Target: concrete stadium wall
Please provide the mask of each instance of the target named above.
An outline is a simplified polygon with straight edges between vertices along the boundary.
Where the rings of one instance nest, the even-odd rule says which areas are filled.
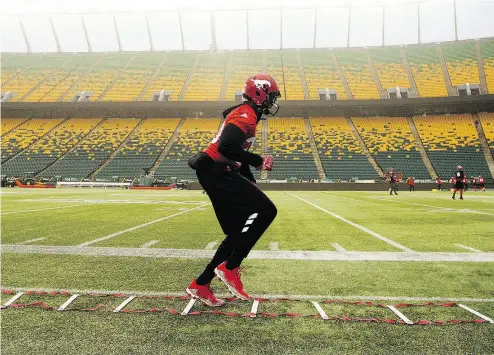
[[[440,114],[494,112],[494,95],[480,95],[480,96],[429,98],[395,100],[358,100],[324,101],[307,100],[303,101],[281,101],[280,106],[279,117],[336,116],[408,116],[428,114]],[[225,109],[235,104],[234,102],[221,101],[211,102],[94,102],[90,103],[48,102],[12,102],[2,103],[1,110],[2,117],[49,118],[94,117],[133,117],[137,118],[146,117],[220,117]]]

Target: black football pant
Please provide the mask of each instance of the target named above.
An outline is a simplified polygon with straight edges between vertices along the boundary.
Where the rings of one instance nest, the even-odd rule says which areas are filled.
[[[215,213],[223,231],[226,236],[218,248],[213,258],[196,281],[198,285],[205,285],[211,282],[214,277],[214,269],[226,260],[226,267],[231,270],[238,267],[277,215],[277,210],[275,206],[267,196],[251,182],[236,172],[217,169],[200,169],[196,170],[199,182],[207,193],[212,203]]]

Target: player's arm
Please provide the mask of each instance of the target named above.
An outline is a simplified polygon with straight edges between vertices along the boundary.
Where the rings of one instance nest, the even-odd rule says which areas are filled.
[[[239,170],[239,173],[243,176],[250,181],[255,184],[256,182],[256,180],[248,164],[242,164]]]
[[[229,159],[240,162],[243,165],[258,167],[262,165],[263,161],[262,157],[256,154],[243,150],[242,145],[246,138],[246,133],[235,124],[229,123],[224,128],[219,139],[218,146],[218,150],[220,154]]]

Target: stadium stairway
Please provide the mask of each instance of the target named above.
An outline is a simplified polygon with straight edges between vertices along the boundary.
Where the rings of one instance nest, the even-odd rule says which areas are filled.
[[[303,91],[304,93],[304,97],[305,101],[310,99],[309,91],[302,62],[300,54],[300,51],[296,51],[296,58],[298,66],[298,71],[301,78]]]
[[[200,54],[196,54],[194,61],[190,69],[187,77],[185,81],[179,96],[178,101],[183,101],[185,94],[186,93],[192,79],[194,72],[197,67],[200,58]]]
[[[326,180],[326,174],[320,158],[316,143],[313,134],[312,129],[309,118],[307,116],[304,120],[305,125],[309,139],[313,156],[314,161],[316,165],[320,180],[322,180],[322,181]]]
[[[448,96],[458,96],[458,92],[454,87],[453,89],[451,78],[449,73],[448,70],[444,56],[442,48],[439,43],[438,45],[437,43],[436,48],[441,66],[441,68],[448,93]]]
[[[409,96],[411,98],[417,98],[420,96],[419,95],[417,87],[414,76],[413,75],[404,49],[400,47],[400,54],[402,58],[403,64],[405,68],[408,78],[409,82],[411,86]]]
[[[129,57],[124,66],[120,69],[118,73],[112,80],[109,84],[99,96],[96,100],[97,101],[102,101],[106,94],[111,90],[114,85],[122,75],[125,70],[129,65],[135,56],[136,55],[133,55]]]
[[[184,124],[186,120],[186,118],[182,118],[179,122],[173,134],[170,138],[168,142],[154,164],[150,170],[151,174],[155,174],[157,170],[163,161],[165,156],[166,156],[173,145],[176,142],[177,138],[180,134],[182,127]]]
[[[6,59],[2,64],[2,86],[9,84],[13,80],[24,73],[24,71],[28,69],[42,59],[43,56],[39,55],[40,56],[25,56],[27,61],[28,62],[18,61],[27,65],[20,64],[22,67],[17,67],[18,64],[16,62],[15,69],[15,74],[3,77],[3,76],[12,71],[10,68],[10,63],[7,63]],[[12,61],[16,59],[18,58],[12,58]]]
[[[432,163],[431,162],[429,157],[425,149],[422,141],[413,120],[410,116],[407,119],[412,133],[416,142],[423,161],[425,165],[428,170],[430,176],[435,179],[439,176],[438,175]]]
[[[339,74],[340,79],[343,84],[346,94],[348,99],[354,99],[354,97],[350,89],[341,67],[334,51],[331,51],[331,58],[333,65],[337,70]]]
[[[481,52],[479,39],[474,41],[478,68],[479,72],[479,76],[480,84],[479,82],[481,93],[482,94],[486,94],[489,92],[488,91],[485,74],[484,63],[483,58]]]
[[[379,93],[380,99],[387,99],[388,95],[386,91],[384,90],[378,75],[370,54],[368,50],[369,49],[365,49],[365,53],[368,61],[370,71]]]
[[[64,158],[64,156],[70,153],[79,146],[80,143],[82,142],[94,132],[100,128],[100,126],[108,119],[100,119],[102,120],[98,123],[85,135],[75,144],[58,157],[58,159],[54,160],[46,166],[35,175],[40,176],[44,175],[42,173],[47,170],[53,165],[59,161]]]
[[[492,177],[494,178],[494,161],[491,149],[490,148],[485,133],[483,129],[482,121],[478,114],[472,114],[473,120],[474,118],[475,127],[477,131],[481,147],[488,166],[490,172]]]
[[[120,150],[120,149],[126,145],[134,134],[143,124],[147,119],[145,118],[140,120],[138,124],[132,129],[128,135],[122,142],[110,155],[107,160],[106,160],[97,168],[91,173],[89,175],[90,179],[96,176],[102,170],[113,160]]]
[[[23,118],[14,118],[6,120],[4,118],[1,122],[1,129],[0,136],[4,137],[3,136],[9,133],[27,121],[27,119]]]
[[[72,92],[72,91],[91,71],[91,70],[103,60],[104,56],[102,55],[96,60],[82,73],[80,75],[74,82],[67,87],[56,101],[57,102],[63,102],[68,94]],[[58,85],[60,86],[62,84],[63,86],[64,82]],[[53,89],[59,89],[57,85],[57,87]]]
[[[224,80],[221,89],[219,101],[224,101],[228,86],[228,84],[233,65],[233,58],[234,54],[233,51],[232,51],[229,57],[226,69],[225,70]]]
[[[379,176],[382,177],[384,176],[384,173],[381,167],[377,162],[375,158],[374,158],[365,144],[362,139],[352,119],[348,117],[347,116],[346,121],[352,132],[357,141],[368,160],[370,164],[374,169]]]
[[[148,101],[151,99],[149,98],[145,98],[145,100],[142,100],[145,94],[148,90],[151,84],[155,79],[159,73],[164,64],[166,63],[167,55],[165,54],[163,58],[153,73],[137,98],[136,101]]]

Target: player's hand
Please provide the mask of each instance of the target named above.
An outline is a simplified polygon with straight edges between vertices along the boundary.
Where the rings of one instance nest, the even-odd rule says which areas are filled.
[[[257,170],[263,170],[272,171],[273,167],[273,157],[270,155],[262,157],[262,164],[255,169]]]

